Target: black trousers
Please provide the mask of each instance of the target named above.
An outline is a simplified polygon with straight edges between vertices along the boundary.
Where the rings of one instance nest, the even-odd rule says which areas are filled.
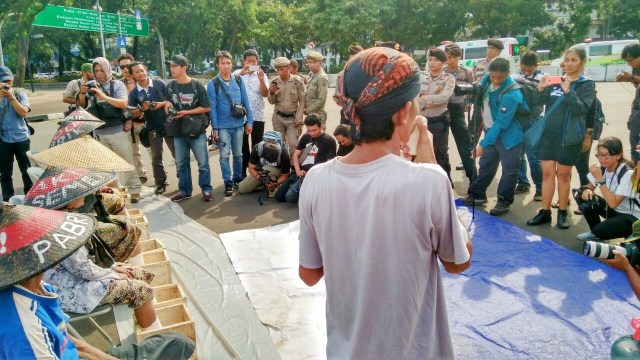
[[[262,139],[264,132],[264,128],[265,122],[254,121],[251,135],[251,144],[249,144],[249,135],[245,132],[243,135],[242,153],[243,157],[243,165],[242,169],[243,179],[246,175],[249,162],[251,149],[257,144],[262,141]]]
[[[606,203],[603,198],[599,206],[589,207],[583,207],[582,211],[592,233],[601,240],[607,240],[617,238],[625,238],[632,234],[632,224],[639,219],[631,215],[617,212],[605,205]],[[579,205],[585,201],[580,197],[573,197]],[[626,197],[623,201],[629,201]],[[605,220],[600,219],[604,216]]]
[[[433,135],[433,143],[436,160],[438,164],[442,167],[447,174],[448,177],[451,181],[451,167],[449,159],[448,150],[449,128],[449,122],[448,115],[446,112],[444,115],[436,117],[427,118],[428,122],[428,128]]]
[[[475,162],[471,155],[471,136],[465,118],[465,105],[460,103],[449,103],[448,106],[450,117],[450,124],[451,132],[456,143],[457,149],[463,165],[466,176],[470,179],[474,178],[477,174],[477,170]]]
[[[12,178],[14,157],[17,160],[20,171],[21,171],[25,195],[30,190],[33,184],[26,170],[30,167],[30,162],[26,154],[30,149],[30,140],[28,139],[24,141],[15,143],[7,143],[0,140],[0,184],[2,191],[3,201],[8,201],[11,197],[15,195]]]

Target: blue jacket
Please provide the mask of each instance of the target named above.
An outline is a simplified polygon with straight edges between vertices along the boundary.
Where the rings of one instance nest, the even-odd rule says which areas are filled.
[[[503,95],[499,104],[498,99],[501,92],[515,82],[509,75],[498,89],[489,93],[489,100],[490,110],[494,121],[493,125],[486,133],[480,144],[484,148],[493,145],[494,146],[499,136],[506,149],[512,149],[524,141],[524,135],[520,125],[515,118],[518,107],[522,106],[525,111],[529,109],[520,90],[510,90]],[[487,73],[482,80],[481,84],[486,88],[490,85],[490,77]]]
[[[243,105],[247,111],[246,120],[247,125],[252,126],[253,122],[253,116],[244,82],[240,76],[240,83],[239,85],[232,73],[229,86],[226,85],[219,74],[215,76],[218,80],[219,87],[217,93],[213,79],[207,81],[207,95],[211,106],[210,115],[212,128],[216,130],[221,129],[230,129],[239,127],[244,125],[244,118],[239,118],[233,117],[231,110],[232,104],[230,104],[228,98],[224,95],[223,88],[227,91],[234,103]]]

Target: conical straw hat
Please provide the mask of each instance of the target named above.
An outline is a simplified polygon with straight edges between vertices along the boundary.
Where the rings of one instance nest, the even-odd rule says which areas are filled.
[[[92,217],[84,215],[21,205],[11,205],[5,202],[0,208],[0,273],[0,290],[41,273],[52,267],[76,251],[90,238],[96,228],[96,220]]]
[[[84,110],[84,109],[80,107],[71,113],[66,117],[53,137],[49,147],[52,147],[75,139],[88,134],[105,123]]]
[[[97,171],[109,172],[116,171],[129,171],[135,168],[119,156],[114,152],[96,140],[88,136],[84,136],[79,138],[59,145],[37,153],[30,156],[34,161],[53,167],[74,168],[82,168]]]
[[[97,172],[92,170],[76,168],[57,168],[49,167],[33,185],[29,191],[25,196],[24,205],[35,206],[50,209],[59,209],[79,198],[88,196],[115,179],[118,176],[114,173]]]

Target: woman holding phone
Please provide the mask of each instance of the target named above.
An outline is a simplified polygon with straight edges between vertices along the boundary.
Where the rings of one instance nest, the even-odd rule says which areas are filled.
[[[567,206],[569,199],[572,167],[576,165],[580,156],[583,143],[591,142],[591,129],[587,129],[585,123],[587,113],[595,98],[595,83],[582,75],[586,59],[585,49],[578,47],[572,47],[564,53],[565,76],[561,77],[543,76],[538,86],[538,94],[545,104],[546,120],[545,129],[538,148],[538,157],[541,161],[543,175],[542,188],[542,207],[534,217],[527,221],[527,225],[533,226],[551,222],[551,203],[556,189],[556,178],[559,198],[558,205],[557,227],[561,229],[569,229]]]

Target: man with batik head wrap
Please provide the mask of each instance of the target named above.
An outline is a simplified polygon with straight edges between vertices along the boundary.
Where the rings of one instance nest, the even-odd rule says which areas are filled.
[[[454,359],[454,353],[448,323],[443,289],[441,285],[439,261],[448,273],[460,273],[470,266],[472,247],[468,236],[456,213],[453,194],[447,175],[435,162],[432,140],[424,118],[419,116],[420,70],[412,58],[393,49],[378,47],[360,52],[348,62],[344,72],[343,107],[350,120],[355,149],[347,155],[315,166],[307,173],[299,204],[300,224],[299,276],[310,287],[324,277],[327,290],[327,358],[380,359],[418,358],[433,359]],[[399,154],[416,146],[416,163],[410,162]],[[408,143],[412,130],[418,131],[417,145]],[[347,207],[335,205],[349,203]]]

